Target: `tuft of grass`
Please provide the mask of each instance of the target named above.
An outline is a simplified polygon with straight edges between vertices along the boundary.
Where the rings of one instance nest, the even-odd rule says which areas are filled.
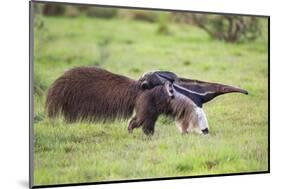
[[[184,62],[183,60],[183,65],[186,66],[190,66],[191,65],[191,61],[187,60],[185,60]]]
[[[38,72],[37,72],[35,73],[34,74],[34,86],[33,84],[34,89],[34,93],[39,96],[40,96],[44,95],[46,90],[47,90],[48,87],[46,81],[40,76]]]

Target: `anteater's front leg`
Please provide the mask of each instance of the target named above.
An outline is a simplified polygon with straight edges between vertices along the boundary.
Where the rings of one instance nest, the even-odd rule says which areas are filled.
[[[133,132],[133,129],[138,128],[142,126],[143,132],[147,135],[152,135],[154,134],[154,130],[156,119],[157,121],[157,116],[152,116],[150,115],[145,117],[145,115],[142,115],[138,118],[137,116],[132,118],[129,122],[128,128],[128,132],[131,133]]]
[[[155,123],[160,113],[159,110],[159,106],[163,104],[161,100],[165,95],[159,91],[159,87],[155,92],[155,89],[147,90],[140,95],[137,99],[135,105],[135,116],[130,120],[128,128],[129,132],[132,132],[133,129],[142,126],[142,128],[143,132],[147,135],[153,135],[154,131]]]
[[[157,121],[157,116],[150,116],[148,117],[144,120],[142,126],[143,124],[142,128],[143,132],[147,135],[152,135],[154,134],[154,130],[156,119]]]
[[[138,128],[142,126],[143,132],[147,135],[153,135],[154,133],[155,122],[156,122],[158,116],[157,112],[151,110],[150,107],[140,106],[142,107],[137,108],[136,114],[129,122],[128,128],[128,132],[131,133],[133,132],[133,129]]]

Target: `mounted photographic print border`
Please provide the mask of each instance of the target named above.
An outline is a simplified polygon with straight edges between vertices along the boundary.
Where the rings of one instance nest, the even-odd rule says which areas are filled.
[[[270,173],[270,17],[263,15],[238,14],[230,13],[204,12],[199,11],[183,10],[160,9],[154,8],[132,7],[109,5],[85,4],[73,3],[59,2],[37,1],[29,1],[29,22],[30,26],[29,39],[30,40],[29,47],[29,60],[30,64],[29,75],[29,81],[30,85],[29,98],[30,103],[29,108],[30,115],[29,122],[29,163],[29,170],[30,188],[58,187],[65,186],[91,185],[98,184],[121,183],[129,182],[152,181],[163,180],[180,179],[195,178],[210,177],[227,176]],[[118,9],[135,10],[158,12],[168,12],[189,13],[217,15],[240,16],[245,16],[252,17],[268,19],[267,20],[268,25],[267,30],[268,34],[267,43],[267,53],[268,61],[267,70],[262,71],[267,74],[267,94],[268,100],[267,107],[267,140],[267,170],[261,171],[249,171],[225,173],[198,174],[183,176],[172,176],[155,177],[131,179],[122,179],[118,180],[112,179],[104,181],[82,182],[78,183],[74,182],[59,184],[54,183],[46,184],[38,184],[34,183],[34,156],[35,150],[34,143],[35,139],[34,132],[34,91],[34,55],[34,12],[33,5],[38,3],[62,5],[84,6],[106,8]],[[138,73],[139,77],[143,74],[140,74],[138,68],[132,68],[131,71]],[[169,31],[164,26],[163,33],[169,35]],[[191,168],[183,164],[183,168],[179,167],[179,169],[188,169]],[[187,61],[183,63],[187,66],[194,63]],[[238,53],[235,50],[236,56],[244,56]],[[133,43],[129,40],[124,42],[129,44]],[[209,70],[209,67],[207,66],[201,69]],[[38,119],[41,119],[39,114]],[[212,161],[210,165],[212,168]],[[225,67],[220,69],[226,69]],[[166,147],[163,147],[165,151]]]

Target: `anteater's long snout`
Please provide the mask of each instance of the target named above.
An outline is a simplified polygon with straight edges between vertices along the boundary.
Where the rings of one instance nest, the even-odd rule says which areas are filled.
[[[248,95],[248,91],[237,87],[229,86],[226,85],[222,86],[222,87],[220,91],[221,91],[221,94],[232,93],[241,93],[247,95]]]

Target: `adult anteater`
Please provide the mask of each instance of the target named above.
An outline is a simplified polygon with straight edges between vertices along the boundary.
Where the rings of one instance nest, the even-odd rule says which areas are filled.
[[[160,114],[164,114],[173,116],[183,129],[182,132],[186,132],[191,122],[196,127],[200,128],[202,131],[208,129],[206,117],[203,111],[193,99],[193,92],[190,96],[190,91],[200,94],[197,90],[209,89],[213,85],[212,98],[218,95],[233,92],[244,92],[243,90],[229,86],[219,84],[203,82],[194,88],[193,83],[194,80],[189,80],[178,78],[174,73],[168,72],[153,72],[144,75],[138,80],[134,80],[127,77],[109,72],[103,69],[92,67],[78,67],[70,70],[66,72],[53,83],[48,92],[46,106],[49,117],[54,118],[61,113],[67,121],[71,122],[79,120],[84,120],[93,122],[98,121],[111,121],[115,119],[126,119],[132,116],[135,107],[137,115],[130,121],[129,127],[129,131],[142,125],[145,134],[153,134],[155,122]],[[195,115],[197,121],[191,121],[191,117]],[[175,95],[175,98],[171,98],[171,91]],[[186,86],[187,90],[180,91]],[[179,83],[171,85],[172,82]],[[204,119],[204,123],[201,123],[202,119]]]

